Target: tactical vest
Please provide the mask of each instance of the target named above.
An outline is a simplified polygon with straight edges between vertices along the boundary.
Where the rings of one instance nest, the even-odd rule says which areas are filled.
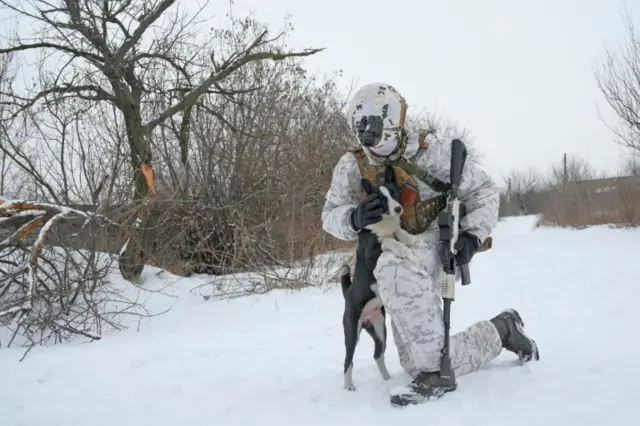
[[[447,196],[443,193],[426,200],[421,200],[417,179],[398,166],[392,165],[396,175],[398,188],[401,194],[401,204],[403,208],[403,212],[400,218],[402,228],[412,235],[420,234],[426,230],[446,207]],[[377,165],[371,164],[366,154],[360,145],[347,148],[347,152],[355,154],[357,163],[361,176],[369,181],[376,188],[384,179],[384,170],[387,165]],[[419,147],[417,153],[408,160],[412,161],[422,152],[428,148],[427,135],[436,132],[432,130],[421,130],[419,134]],[[478,249],[477,252],[486,251],[492,247],[492,237],[488,237]],[[362,191],[362,198],[366,198],[366,193]]]
[[[446,194],[441,194],[426,200],[421,200],[417,179],[400,167],[393,165],[399,190],[401,194],[401,203],[403,207],[403,213],[400,218],[402,228],[414,235],[424,232],[446,206]],[[386,165],[375,165],[371,163],[360,145],[346,149],[355,155],[361,176],[371,182],[373,186],[377,187],[383,178]],[[419,149],[410,161],[414,160],[420,153],[428,147],[426,136],[434,131],[425,131],[421,130],[419,137]],[[362,196],[366,197],[364,191]]]

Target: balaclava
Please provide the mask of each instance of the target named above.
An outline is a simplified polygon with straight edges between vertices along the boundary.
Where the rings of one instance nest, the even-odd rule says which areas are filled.
[[[404,123],[407,107],[405,100],[393,86],[385,83],[372,83],[360,88],[354,95],[347,108],[347,116],[349,128],[351,132],[362,146],[366,154],[372,162],[379,164],[389,161],[395,161],[403,155],[407,145],[407,140]]]

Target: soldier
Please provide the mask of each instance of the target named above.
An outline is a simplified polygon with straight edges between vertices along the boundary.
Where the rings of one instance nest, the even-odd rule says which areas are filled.
[[[444,206],[445,197],[398,166],[398,160],[408,160],[443,182],[448,182],[450,163],[450,145],[437,140],[431,133],[425,141],[409,137],[405,128],[406,102],[395,88],[385,83],[373,83],[363,87],[356,92],[347,109],[348,127],[358,144],[342,156],[334,170],[322,214],[323,229],[334,237],[344,240],[356,240],[361,229],[380,220],[383,212],[379,199],[373,196],[363,198],[360,180],[362,176],[375,183],[375,176],[387,163],[396,167],[400,188],[403,193],[402,227],[420,239],[410,258],[399,258],[389,251],[380,250],[374,273],[386,312],[390,318],[392,331],[402,367],[413,379],[409,384],[391,391],[390,400],[393,405],[401,406],[439,397],[456,388],[444,386],[438,381],[439,365],[444,332],[441,304],[442,262],[439,255],[437,216]],[[450,348],[452,367],[457,377],[477,370],[499,355],[503,348],[517,354],[523,363],[540,357],[536,343],[524,333],[522,320],[517,311],[509,309],[488,320],[479,321],[451,337]],[[460,236],[456,246],[458,266],[467,263],[489,237],[498,220],[499,190],[488,175],[475,164],[468,161],[464,168],[459,194],[467,212],[461,221]]]

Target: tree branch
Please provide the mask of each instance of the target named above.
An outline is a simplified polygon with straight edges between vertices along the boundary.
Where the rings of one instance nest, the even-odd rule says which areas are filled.
[[[187,70],[182,66],[177,63],[174,58],[164,54],[158,53],[144,52],[146,53],[141,53],[136,55],[134,59],[136,62],[142,59],[159,59],[164,61],[168,63],[172,66],[178,71],[188,80],[191,78]]]
[[[248,53],[248,49],[245,55],[236,61],[230,64],[225,63],[218,72],[214,72],[198,86],[190,92],[181,100],[168,108],[161,113],[154,119],[144,125],[145,130],[147,133],[170,117],[177,113],[194,104],[200,96],[204,94],[214,83],[221,81],[243,66],[251,62],[265,60],[280,61],[290,57],[304,57],[313,55],[325,49],[321,48],[319,49],[307,49],[301,52],[280,53],[268,52]]]
[[[16,100],[27,102],[23,105],[19,105],[19,110],[9,117],[9,119],[14,119],[21,113],[35,105],[39,100],[49,95],[56,94],[63,94],[72,93],[82,99],[96,101],[115,101],[114,97],[98,86],[94,85],[79,85],[77,86],[70,85],[66,86],[56,86],[41,91],[35,96],[31,98],[23,98],[13,94],[4,92],[0,92],[0,95],[8,96]],[[96,96],[91,96],[83,95],[82,92],[88,92],[96,92]],[[4,104],[11,104],[6,102],[1,102]]]
[[[0,54],[5,54],[15,52],[37,49],[53,49],[74,55],[74,56],[88,59],[95,63],[104,63],[104,58],[99,55],[75,49],[70,47],[48,42],[37,42],[39,43],[22,44],[15,46],[4,48],[0,48]]]
[[[174,4],[176,0],[162,0],[158,6],[148,14],[142,17],[140,24],[133,33],[133,34],[130,38],[126,39],[117,51],[114,57],[114,63],[120,63],[124,57],[131,49],[131,48],[137,44],[144,33],[166,10]]]

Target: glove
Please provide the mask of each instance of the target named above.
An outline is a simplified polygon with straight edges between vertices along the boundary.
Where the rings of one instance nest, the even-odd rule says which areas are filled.
[[[363,201],[361,201],[357,208],[352,211],[349,217],[349,220],[352,226],[356,231],[360,231],[366,226],[380,222],[382,219],[382,214],[385,212],[381,201],[376,193],[369,193]]]
[[[467,232],[463,232],[459,237],[454,247],[457,251],[456,257],[457,265],[461,266],[469,263],[476,251],[480,247],[481,243],[479,238]]]

